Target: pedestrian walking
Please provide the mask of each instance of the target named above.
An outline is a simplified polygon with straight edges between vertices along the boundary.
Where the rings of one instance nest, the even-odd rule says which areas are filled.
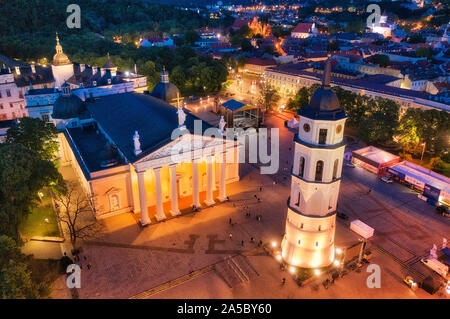
[[[244,240],[241,241],[241,245],[243,248],[244,244]]]
[[[284,285],[286,281],[286,278],[283,277],[282,280],[282,285]]]
[[[229,233],[229,237],[231,241],[232,238],[232,233]]]
[[[89,262],[87,265],[88,270],[92,269],[91,268],[91,264]]]
[[[232,222],[232,218],[229,218],[229,223],[231,226]]]

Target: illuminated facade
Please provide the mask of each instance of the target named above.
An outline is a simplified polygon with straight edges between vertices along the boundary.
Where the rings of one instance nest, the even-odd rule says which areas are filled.
[[[290,265],[306,268],[326,267],[334,261],[334,241],[336,218],[336,211],[345,145],[343,141],[343,134],[346,117],[344,110],[340,107],[336,94],[331,90],[330,81],[331,67],[329,59],[326,66],[322,83],[322,87],[315,91],[308,106],[300,111],[299,131],[295,137],[295,148],[294,163],[292,173],[291,193],[289,199],[285,233],[282,243],[282,257]]]

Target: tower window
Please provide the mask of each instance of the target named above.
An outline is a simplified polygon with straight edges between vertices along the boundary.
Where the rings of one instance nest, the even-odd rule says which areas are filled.
[[[302,156],[301,158],[300,156],[299,172],[299,176],[302,177],[303,177],[305,164],[305,158]]]
[[[298,245],[301,245],[301,239],[298,239]]]
[[[318,231],[321,231],[321,225],[318,226]]]
[[[303,229],[304,225],[305,224],[301,223],[300,228]]]
[[[327,133],[327,129],[320,129],[319,132],[319,144],[326,144]]]
[[[322,181],[323,170],[324,162],[322,161],[318,161],[316,165],[316,168],[315,181]]]
[[[338,165],[339,161],[337,158],[334,163],[333,170],[333,179],[336,179],[337,177]]]
[[[315,243],[316,248],[317,247],[319,246],[319,242],[317,240]]]

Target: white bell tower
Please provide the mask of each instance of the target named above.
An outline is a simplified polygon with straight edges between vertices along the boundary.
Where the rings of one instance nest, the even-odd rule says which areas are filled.
[[[291,265],[306,268],[326,267],[334,261],[334,241],[336,217],[336,210],[341,176],[345,144],[343,138],[344,125],[347,117],[330,85],[331,66],[329,59],[326,64],[321,88],[317,89],[312,96],[309,105],[303,109],[299,110],[299,130],[294,139],[295,144],[294,163],[292,172],[291,193],[289,199],[285,233],[281,246],[283,260]]]

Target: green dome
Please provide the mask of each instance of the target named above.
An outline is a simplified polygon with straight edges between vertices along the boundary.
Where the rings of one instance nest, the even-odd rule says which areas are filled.
[[[57,98],[54,104],[52,118],[57,119],[67,119],[79,117],[83,113],[87,110],[86,106],[84,102],[77,96],[72,94],[73,95],[67,96],[63,95]]]

